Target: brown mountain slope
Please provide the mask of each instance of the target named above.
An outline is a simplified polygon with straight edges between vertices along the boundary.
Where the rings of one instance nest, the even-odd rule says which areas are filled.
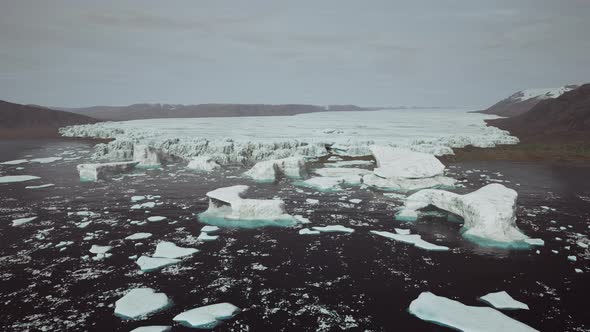
[[[0,100],[0,138],[21,137],[38,137],[57,136],[57,129],[64,126],[78,124],[94,123],[99,121],[87,116],[62,111],[58,111],[46,108],[12,103]]]
[[[135,104],[127,106],[97,106],[85,108],[57,108],[62,110],[93,117],[97,119],[104,120],[120,121],[141,119],[164,118],[184,118],[207,117],[230,117],[253,116],[271,116],[292,115],[306,113],[332,111],[358,111],[364,109],[357,106],[351,105],[337,105],[326,107],[313,105],[293,104],[276,105],[262,104],[209,104],[187,105],[159,104]]]
[[[520,91],[515,93],[509,97],[504,99],[493,105],[485,110],[477,111],[477,113],[491,114],[506,117],[511,117],[526,113],[539,103],[544,100],[556,98],[563,93],[574,89],[578,87],[577,85],[567,85],[563,87],[552,89],[532,89]]]
[[[514,135],[518,137],[524,142],[554,143],[559,142],[588,142],[590,139],[590,84],[584,84],[576,89],[565,93],[557,98],[544,100],[541,101],[529,111],[523,114],[509,118],[489,120],[485,121],[490,125],[509,131]]]

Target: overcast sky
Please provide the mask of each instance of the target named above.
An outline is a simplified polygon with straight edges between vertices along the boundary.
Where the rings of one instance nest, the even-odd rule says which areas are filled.
[[[590,0],[521,0],[499,1],[451,0],[409,1],[301,1],[209,1],[37,0],[0,0],[0,100],[58,106],[122,105],[143,102],[182,103],[232,102],[239,103],[294,103],[378,105],[432,105],[477,107],[486,106],[520,89],[550,87],[590,81]]]

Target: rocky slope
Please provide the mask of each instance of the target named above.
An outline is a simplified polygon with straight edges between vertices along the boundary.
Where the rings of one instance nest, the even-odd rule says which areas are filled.
[[[59,109],[92,117],[102,120],[122,121],[129,120],[161,118],[186,118],[209,117],[227,117],[260,116],[292,115],[304,113],[335,111],[359,111],[364,109],[353,105],[340,105],[322,106],[298,104],[271,105],[267,104],[209,104],[187,105],[161,104],[134,104],[127,106],[97,106],[85,108],[57,108]]]
[[[545,143],[566,142],[587,142],[590,137],[590,84],[585,84],[554,99],[548,99],[540,101],[529,111],[523,114],[509,118],[489,120],[486,121],[489,125],[510,131],[510,133],[518,137],[524,142],[541,142]]]
[[[529,89],[520,91],[482,111],[478,111],[478,113],[490,114],[508,117],[519,115],[525,113],[530,110],[541,101],[556,98],[564,93],[579,87],[575,85],[568,85],[559,88],[537,89]]]
[[[0,138],[17,137],[26,137],[57,136],[57,128],[71,125],[95,123],[99,121],[90,117],[63,111],[58,111],[46,108],[12,103],[0,100]]]

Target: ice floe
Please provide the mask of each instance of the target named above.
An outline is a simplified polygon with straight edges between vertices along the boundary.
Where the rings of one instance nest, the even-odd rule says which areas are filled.
[[[504,291],[499,291],[501,292],[490,293],[478,298],[482,301],[498,309],[506,309],[511,310],[522,309],[529,310],[528,305],[522,302],[516,300],[511,297],[508,293]]]
[[[163,216],[151,216],[146,219],[150,222],[158,222],[163,221],[167,219],[167,217]]]
[[[135,288],[126,293],[124,296],[115,302],[115,307],[114,311],[115,315],[124,319],[135,320],[144,318],[154,313],[168,308],[171,304],[171,302],[167,295],[163,293],[156,293],[154,289],[150,288]]]
[[[320,231],[316,230],[312,230],[308,228],[303,228],[298,231],[298,234],[303,235],[315,235],[320,234]]]
[[[425,189],[417,192],[406,198],[405,203],[405,210],[415,211],[431,205],[463,217],[465,231],[463,235],[469,238],[483,240],[479,244],[496,245],[509,245],[514,242],[523,242],[528,237],[520,231],[516,225],[516,206],[517,192],[500,184],[490,184],[468,194],[462,195],[442,190],[432,189]]]
[[[143,202],[145,203],[136,204],[132,205],[131,208],[132,210],[141,209],[145,209],[154,208],[156,204],[155,202]]]
[[[166,241],[162,241],[157,244],[155,253],[151,256],[161,258],[178,258],[188,256],[198,252],[198,249],[192,248],[188,248],[180,247],[175,244],[171,242]]]
[[[527,332],[538,331],[531,327],[509,317],[493,308],[485,307],[469,306],[465,305],[460,302],[436,295],[429,292],[423,292],[416,299],[412,301],[409,307],[409,312],[420,319],[462,331],[467,332]]]
[[[19,165],[25,163],[29,162],[28,161],[27,159],[17,159],[19,160],[14,160],[2,162],[0,162],[0,165]]]
[[[32,216],[34,217],[20,218],[12,220],[12,226],[20,226],[28,223],[38,218],[36,217],[38,216]]]
[[[0,184],[7,183],[13,183],[29,181],[33,180],[40,179],[40,177],[28,175],[14,175],[10,176],[0,176]]]
[[[209,157],[207,156],[203,156],[199,157],[195,157],[190,160],[187,166],[188,169],[205,172],[210,172],[220,168],[221,166],[216,162]]]
[[[140,268],[141,271],[145,272],[149,272],[154,271],[167,266],[179,263],[182,260],[178,259],[166,258],[156,257],[142,256],[137,259],[136,263]]]
[[[150,238],[152,235],[152,233],[143,232],[139,232],[125,237],[126,240],[138,240]]]
[[[90,164],[81,164],[77,165],[77,169],[79,173],[80,179],[83,181],[96,181],[102,179],[104,179],[108,176],[124,172],[130,171],[137,166],[138,162],[135,161],[131,162],[114,162],[110,163]]]
[[[305,172],[305,159],[302,157],[292,157],[289,158],[270,160],[258,162],[249,170],[244,174],[247,176],[257,181],[268,182],[275,181],[282,177],[295,178],[301,178]]]
[[[398,234],[385,231],[369,231],[373,234],[381,236],[390,239],[406,243],[411,244],[419,248],[432,251],[446,251],[450,249],[446,246],[442,246],[431,243],[421,239],[421,236],[417,234]]]
[[[406,148],[397,148],[386,146],[379,146],[375,145],[370,147],[371,152],[376,160],[376,167],[374,170],[375,175],[384,178],[427,178],[442,175],[445,169],[445,167],[434,155],[420,152],[416,152]]]
[[[62,160],[62,157],[48,157],[44,158],[40,158],[30,159],[29,162],[36,163],[49,163],[54,162],[60,160]]]
[[[110,257],[111,253],[107,253],[112,249],[112,246],[108,246],[92,245],[92,246],[89,251],[94,254],[93,260],[102,260],[102,259]]]
[[[324,233],[336,232],[347,233],[353,233],[355,229],[350,228],[340,225],[330,225],[326,226],[316,226],[312,227],[313,230],[318,231]]]
[[[56,184],[43,184],[45,185],[29,186],[25,186],[25,189],[39,189],[51,187],[55,185]]]
[[[131,332],[166,332],[171,331],[172,326],[153,325],[151,326],[144,326],[138,327],[130,331]]]
[[[224,320],[230,319],[240,312],[239,308],[230,303],[219,303],[215,304],[209,305],[196,308],[186,311],[174,317],[173,320],[185,326],[203,329],[212,329],[218,325]]]

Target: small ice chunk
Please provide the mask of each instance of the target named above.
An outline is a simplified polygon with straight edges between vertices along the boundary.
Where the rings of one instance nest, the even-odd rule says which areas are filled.
[[[329,225],[327,226],[316,226],[312,227],[314,231],[315,230],[321,232],[334,232],[353,233],[355,229],[350,228],[340,225]]]
[[[573,262],[576,262],[577,261],[577,257],[575,255],[571,255],[567,257],[567,259]]]
[[[362,200],[360,199],[351,199],[348,201],[354,204],[358,204],[362,202]]]
[[[499,291],[501,292],[490,293],[486,295],[479,298],[482,301],[489,304],[494,307],[498,309],[507,309],[511,310],[518,309],[522,309],[529,310],[528,305],[522,302],[516,300],[511,297],[508,293],[504,291]]]
[[[56,184],[43,184],[45,185],[31,186],[25,186],[25,189],[39,189],[51,187],[55,185]]]
[[[38,218],[36,217],[38,216],[32,216],[34,217],[20,218],[12,220],[12,226],[20,226],[30,222]]]
[[[421,239],[421,236],[417,234],[411,234],[405,235],[401,234],[397,234],[385,231],[370,231],[370,233],[384,237],[390,239],[406,243],[411,244],[419,248],[432,251],[446,251],[450,249],[446,246],[442,246],[431,243]]]
[[[131,332],[167,332],[171,331],[172,326],[151,325],[153,326],[144,326],[136,328],[130,331]]]
[[[144,318],[154,313],[162,310],[170,306],[171,302],[166,294],[162,293],[156,293],[154,289],[148,288],[136,288],[131,290],[121,298],[115,302],[115,307],[114,311],[115,315],[124,319],[136,320]]]
[[[525,239],[524,242],[531,245],[536,246],[544,246],[544,240],[537,238],[528,238],[530,239]]]
[[[235,316],[240,310],[239,308],[230,303],[220,303],[209,305],[196,308],[186,311],[174,317],[173,320],[185,326],[204,329],[212,329],[221,323],[221,321],[229,319]]]
[[[154,208],[156,204],[155,202],[144,202],[146,203],[136,204],[132,205],[131,208],[132,209],[134,210],[139,209],[145,209]]]
[[[201,228],[201,232],[209,233],[218,231],[220,228],[216,226],[207,225]]]
[[[576,242],[576,243],[580,248],[584,248],[584,249],[588,248],[588,244],[584,243],[580,241]]]
[[[14,160],[2,162],[0,162],[0,165],[17,165],[25,163],[29,162],[28,161],[27,159],[21,159],[17,160]]]
[[[191,255],[199,251],[194,248],[186,248],[180,247],[175,244],[171,242],[165,241],[161,241],[156,247],[153,257],[166,258],[178,258]]]
[[[55,161],[62,160],[62,157],[47,157],[45,158],[37,158],[29,160],[30,162],[39,163],[50,163]]]
[[[338,191],[343,189],[339,186],[345,181],[342,177],[313,177],[301,182],[301,185],[308,187],[317,189],[323,191]],[[360,176],[359,179],[360,181]]]
[[[167,219],[167,217],[161,216],[151,216],[146,219],[150,222],[157,222],[162,221]]]
[[[124,238],[127,240],[139,240],[149,238],[153,235],[151,233],[143,232],[139,232],[126,237]]]
[[[0,176],[0,184],[5,183],[13,183],[29,181],[37,179],[40,179],[40,177],[28,175],[13,175],[9,176]]]
[[[319,204],[319,200],[315,199],[307,198],[306,201],[306,203],[311,204]]]
[[[112,246],[108,246],[92,245],[92,246],[89,251],[94,254],[104,254],[108,252],[112,249]]]
[[[300,230],[299,230],[298,234],[303,235],[315,235],[320,234],[320,231],[314,230],[312,230],[308,228],[304,228]]]
[[[413,221],[417,220],[418,216],[418,212],[416,210],[408,209],[402,209],[395,215],[395,219],[399,221]]]
[[[171,265],[176,264],[182,260],[178,259],[165,258],[155,257],[141,256],[135,263],[140,266],[141,271],[149,272]]]
[[[411,233],[409,229],[405,229],[395,228],[394,229],[397,234],[405,235],[409,235]]]
[[[524,324],[505,315],[497,310],[487,307],[467,306],[457,301],[435,295],[429,292],[422,292],[417,299],[412,301],[409,307],[409,312],[422,320],[436,323],[440,325],[467,332],[531,332],[536,330]]]
[[[146,196],[142,196],[138,195],[136,196],[132,196],[131,199],[132,202],[138,202],[146,199]]]
[[[204,241],[202,242],[212,241],[216,240],[219,236],[215,235],[209,235],[209,234],[205,232],[201,232],[197,238],[198,241]]]

